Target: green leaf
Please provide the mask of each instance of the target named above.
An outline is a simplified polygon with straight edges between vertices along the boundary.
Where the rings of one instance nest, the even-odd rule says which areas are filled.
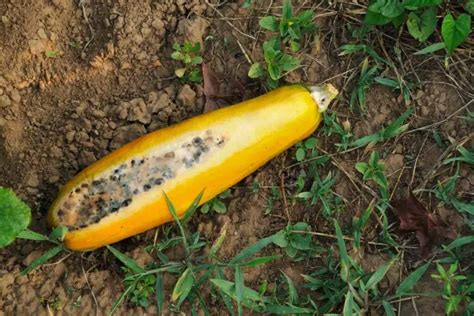
[[[264,73],[264,70],[261,64],[257,62],[257,63],[252,64],[250,68],[249,67],[248,76],[253,79],[261,77]]]
[[[388,18],[394,18],[399,16],[403,14],[404,10],[399,1],[400,0],[377,0],[372,4],[370,5],[368,9],[369,11],[378,13]]]
[[[355,164],[355,169],[361,173],[362,175],[366,175],[365,174],[368,169],[368,164],[364,162],[359,162]]]
[[[404,0],[402,4],[404,8],[411,10],[415,10],[420,8],[429,7],[435,7],[441,4],[442,0]]]
[[[175,74],[178,78],[182,78],[185,74],[186,70],[186,68],[177,68],[179,69],[175,69]]]
[[[410,12],[408,16],[407,25],[409,32],[413,37],[421,42],[425,42],[434,31],[436,27],[436,11],[437,11],[435,7],[430,7],[424,11],[420,17],[414,12]]]
[[[283,5],[282,11],[282,15],[283,19],[285,19],[290,20],[293,15],[293,9],[290,0],[284,0]]]
[[[315,315],[315,310],[309,308],[305,308],[296,306],[281,305],[273,304],[268,304],[266,305],[265,306],[265,312],[269,313],[270,315],[275,314],[287,315],[302,314]]]
[[[467,0],[467,1],[464,6],[465,10],[472,15],[474,15],[474,0]]]
[[[382,14],[370,11],[367,11],[367,12],[364,18],[364,24],[369,25],[383,25],[387,24],[391,22],[391,19],[384,16]]]
[[[396,316],[396,315],[392,306],[388,301],[383,300],[382,304],[384,308],[386,316]]]
[[[307,149],[311,149],[315,147],[317,143],[317,139],[315,137],[311,137],[307,139],[304,142],[304,144]]]
[[[457,20],[454,18],[452,14],[447,14],[444,18],[442,24],[441,33],[449,55],[453,53],[455,48],[457,47],[467,38],[471,31],[471,17],[466,14],[460,14]]]
[[[145,270],[137,264],[137,262],[131,258],[127,256],[115,248],[111,246],[107,245],[108,250],[112,252],[112,254],[128,268],[133,272],[137,274],[145,272]]]
[[[243,273],[242,269],[240,266],[236,266],[235,271],[235,294],[237,303],[238,313],[239,315],[243,315],[242,306],[244,288],[244,284]]]
[[[375,290],[375,288],[378,284],[384,277],[391,267],[395,262],[398,258],[394,258],[385,264],[379,267],[371,276],[365,285],[366,288]]]
[[[47,50],[45,53],[46,57],[49,58],[56,58],[58,56],[58,52],[53,50]]]
[[[190,268],[187,268],[181,275],[177,281],[173,290],[171,298],[173,302],[174,302],[178,301],[177,305],[179,305],[186,299],[190,292],[193,284],[194,282],[194,278],[192,272]]]
[[[351,261],[348,255],[347,250],[341,229],[337,221],[335,220],[334,219],[334,223],[339,251],[340,258],[341,264],[341,278],[345,281],[349,280],[348,279],[349,273],[349,269],[351,265]]]
[[[351,291],[346,292],[346,296],[343,308],[342,315],[345,316],[352,316],[354,315],[353,310],[354,312],[354,307],[355,303],[353,299],[353,295]]]
[[[163,312],[164,296],[164,289],[163,274],[161,273],[157,273],[156,276],[155,291],[156,295],[157,307],[159,316],[160,314],[161,316]]]
[[[299,162],[304,160],[306,154],[304,148],[301,147],[297,149],[296,154],[296,160],[299,161]]]
[[[263,256],[265,257],[260,257],[252,259],[245,263],[241,264],[242,267],[253,267],[258,265],[265,264],[272,261],[280,258],[280,256]]]
[[[25,275],[34,270],[34,269],[48,261],[50,259],[54,257],[61,252],[65,250],[63,245],[60,245],[50,249],[38,258],[32,261],[30,265],[24,270],[21,273],[21,275]]]
[[[275,64],[271,63],[269,64],[268,65],[268,72],[270,76],[270,78],[274,80],[278,80],[281,76],[281,70],[280,65]]]
[[[203,58],[200,56],[194,56],[193,58],[192,56],[191,63],[195,65],[197,64],[201,64],[203,62]]]
[[[26,240],[45,241],[49,241],[48,237],[33,231],[26,229],[18,234],[17,238],[28,239]]]
[[[66,234],[67,234],[68,230],[68,228],[63,226],[59,226],[52,231],[48,237],[49,240],[54,241],[58,240],[59,241],[63,241]]]
[[[15,193],[11,190],[0,186],[0,248],[8,245],[13,242],[20,232],[24,231],[29,225],[31,221],[31,210],[22,200],[17,197]]]
[[[449,251],[453,250],[453,249],[461,247],[467,244],[469,244],[474,243],[474,236],[463,236],[465,237],[460,237],[455,240],[449,244],[450,245],[445,246],[444,250]]]
[[[171,58],[175,60],[184,60],[184,55],[179,51],[175,51],[171,54]]]
[[[396,295],[399,296],[405,295],[409,293],[409,292],[412,288],[420,279],[424,274],[430,265],[432,263],[430,262],[427,263],[419,267],[408,276],[399,286],[396,291]]]
[[[395,89],[399,89],[400,87],[400,85],[398,81],[389,78],[385,78],[379,76],[375,78],[374,81],[382,85]]]
[[[299,60],[296,58],[292,56],[285,54],[284,54],[279,61],[279,64],[282,70],[287,71],[291,71],[297,68],[300,64]]]
[[[284,276],[288,285],[288,303],[292,305],[294,305],[298,303],[298,294],[293,282],[289,276],[283,272],[282,273]]]
[[[193,201],[186,211],[182,219],[181,220],[182,223],[187,223],[191,218],[193,214],[194,214],[198,207],[204,193],[204,191],[203,189]]]
[[[441,43],[435,43],[424,48],[414,53],[414,55],[422,55],[432,53],[442,49],[446,48],[446,46],[444,42],[439,42]]]
[[[213,207],[214,211],[220,214],[225,214],[227,210],[226,206],[222,201],[216,200],[214,203]]]
[[[209,202],[205,204],[200,208],[201,213],[206,214],[209,212],[210,208],[210,204]]]
[[[277,19],[273,16],[268,16],[261,18],[259,21],[259,25],[263,28],[269,30],[273,32],[277,32],[278,30],[278,23]]]
[[[278,233],[277,234],[264,238],[258,241],[254,244],[244,249],[228,263],[232,264],[237,264],[248,258],[252,256],[265,247],[270,244],[273,243]]]

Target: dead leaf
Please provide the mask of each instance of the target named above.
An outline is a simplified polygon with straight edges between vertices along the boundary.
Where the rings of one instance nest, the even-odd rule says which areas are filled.
[[[457,235],[456,231],[442,220],[439,216],[428,211],[424,205],[410,192],[408,197],[391,203],[397,216],[400,218],[400,230],[414,232],[419,242],[422,255],[427,256],[433,245],[439,243],[444,238],[455,239]]]
[[[219,92],[219,84],[217,78],[215,74],[207,65],[208,64],[203,63],[202,66],[203,86],[204,84],[203,91],[204,95],[206,99],[203,112],[206,113],[218,109],[218,105],[216,101],[216,97],[218,96]]]

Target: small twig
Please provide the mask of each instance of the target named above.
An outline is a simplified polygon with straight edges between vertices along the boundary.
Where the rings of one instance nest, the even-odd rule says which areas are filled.
[[[413,183],[417,166],[418,161],[422,151],[426,143],[429,136],[429,134],[426,134],[425,138],[415,160],[413,169],[412,174],[411,180],[409,186],[411,188]]]
[[[474,99],[471,99],[471,100],[461,107],[442,120],[440,121],[417,128],[407,131],[405,134],[413,133],[419,131],[430,129],[438,126],[444,123],[454,117],[460,112],[467,108],[470,104],[474,102]]]
[[[284,182],[284,178],[282,174],[280,172],[280,181],[281,179],[280,191],[281,191],[284,203],[284,207],[286,214],[288,222],[289,223],[293,222],[292,221],[290,216],[289,209],[287,201],[285,186]]]
[[[82,257],[81,255],[81,268],[86,281],[88,287],[91,293],[96,307],[95,314],[96,315],[98,315],[99,305],[97,299],[91,286],[88,279],[87,274],[84,268]]]
[[[256,39],[255,37],[245,33],[244,32],[240,30],[227,19],[224,19],[225,22],[232,28],[240,34],[249,38],[253,40],[257,40]],[[207,0],[205,0],[205,3],[210,7],[219,15],[223,18],[225,18],[225,16],[212,4]]]
[[[72,253],[69,253],[59,260],[53,263],[45,264],[43,265],[44,267],[53,266],[58,264],[62,262],[72,255],[74,253],[70,252]]]
[[[414,297],[412,297],[412,303],[415,313],[416,316],[419,316],[418,310],[416,305]]]
[[[244,55],[246,59],[250,66],[251,65],[253,64],[253,63],[249,55],[242,44],[241,43],[235,35],[236,34],[233,34],[236,40],[239,47]]]
[[[91,38],[89,40],[85,45],[82,50],[84,52],[90,44],[91,44],[95,37],[95,33],[93,28],[88,19],[87,14],[85,9],[84,0],[80,0],[79,3],[80,7],[81,6],[84,19],[89,28],[91,34]]]

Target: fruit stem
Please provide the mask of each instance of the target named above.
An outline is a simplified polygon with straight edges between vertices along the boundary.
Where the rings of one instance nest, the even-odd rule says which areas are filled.
[[[314,101],[315,101],[318,107],[320,112],[325,112],[331,102],[338,94],[338,90],[331,84],[323,84],[325,85],[315,86],[309,86],[308,88]]]

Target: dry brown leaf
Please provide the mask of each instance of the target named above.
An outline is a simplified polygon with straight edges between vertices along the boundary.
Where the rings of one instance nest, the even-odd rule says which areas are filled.
[[[428,211],[424,205],[410,192],[407,198],[391,202],[396,214],[400,220],[400,230],[414,232],[419,242],[422,255],[424,256],[428,255],[433,245],[439,243],[443,238],[456,239],[457,234],[454,228],[446,224],[439,216]]]
[[[203,112],[206,113],[218,109],[218,105],[216,101],[216,97],[218,96],[219,92],[219,84],[217,78],[215,74],[207,65],[208,64],[202,63],[203,88],[203,92],[206,99]]]

